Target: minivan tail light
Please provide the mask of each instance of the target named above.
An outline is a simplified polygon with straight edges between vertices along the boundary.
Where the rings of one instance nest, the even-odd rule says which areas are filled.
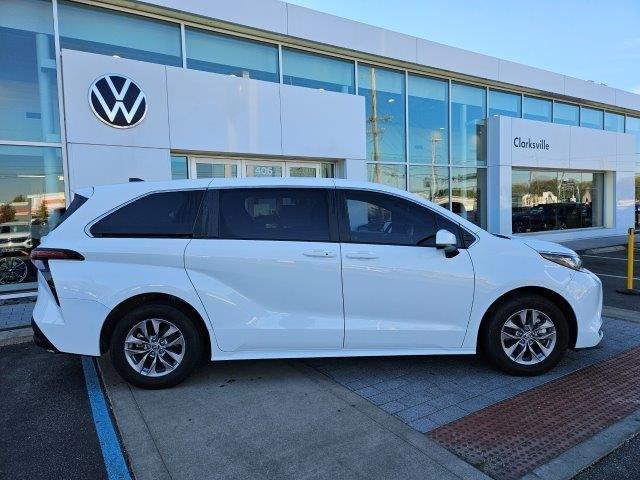
[[[48,270],[48,260],[70,260],[81,261],[85,259],[80,253],[70,250],[65,249],[43,248],[35,248],[30,255],[31,260],[38,270],[43,271]]]
[[[43,248],[37,248],[31,251],[30,257],[33,264],[40,272],[48,285],[52,295],[58,305],[60,305],[60,303],[50,269],[48,263],[51,260],[62,260],[83,261],[84,257],[80,253],[70,250],[65,249]]]

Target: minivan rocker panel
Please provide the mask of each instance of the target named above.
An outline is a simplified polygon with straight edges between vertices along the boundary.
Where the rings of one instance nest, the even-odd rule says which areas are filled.
[[[46,237],[38,249],[53,252],[45,261],[32,256],[39,271],[39,292],[33,318],[40,332],[60,352],[97,356],[109,351],[118,371],[133,384],[154,388],[173,385],[184,379],[203,354],[214,360],[298,357],[447,354],[473,354],[481,348],[495,365],[512,374],[527,375],[542,373],[556,365],[566,349],[597,346],[601,338],[602,285],[596,276],[582,267],[576,253],[555,243],[495,236],[460,217],[416,195],[377,184],[328,179],[255,179],[190,180],[166,182],[140,182],[79,190],[61,224]],[[56,255],[56,250],[77,252],[82,261]]]

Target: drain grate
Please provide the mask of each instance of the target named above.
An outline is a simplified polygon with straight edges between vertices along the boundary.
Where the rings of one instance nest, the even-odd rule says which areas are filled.
[[[629,415],[640,408],[640,346],[599,364],[590,366],[491,406],[434,430],[429,435],[438,442],[471,464],[497,479],[504,480],[516,479],[545,463],[615,422]]]

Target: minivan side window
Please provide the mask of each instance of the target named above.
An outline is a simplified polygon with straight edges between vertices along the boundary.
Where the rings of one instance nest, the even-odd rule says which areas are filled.
[[[193,233],[195,220],[202,201],[204,190],[186,190],[184,191],[176,191],[152,193],[127,204],[95,223],[90,230],[91,234],[97,237],[145,237],[168,238],[189,238]]]
[[[346,207],[346,232],[347,242],[358,243],[435,247],[435,238],[437,230],[441,228],[448,229],[458,237],[459,232],[456,224],[426,208],[404,199],[383,193],[353,190],[344,190],[344,195]]]
[[[327,242],[331,241],[329,216],[328,195],[326,189],[282,188],[255,188],[251,189],[221,189],[219,202],[220,238],[231,239],[304,241]]]

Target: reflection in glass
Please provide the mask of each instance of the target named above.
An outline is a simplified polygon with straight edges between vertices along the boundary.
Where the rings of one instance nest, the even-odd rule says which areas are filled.
[[[0,145],[0,292],[25,288],[33,288],[33,284],[25,285],[36,280],[36,273],[28,258],[31,249],[39,244],[41,237],[47,234],[56,225],[65,209],[64,180],[61,153],[60,148]]]
[[[604,112],[604,129],[608,131],[617,132],[621,133],[624,132],[624,116],[620,114],[609,112]]]
[[[188,170],[187,156],[179,156],[171,155],[171,169],[172,179],[174,180],[189,179]]]
[[[379,163],[370,164],[367,164],[368,181],[388,185],[397,188],[406,190],[406,165],[381,164]]]
[[[187,68],[241,77],[275,82],[279,82],[278,59],[278,49],[276,45],[264,43],[252,40],[221,34],[189,27],[187,27],[185,33],[185,45],[187,61]]]
[[[355,85],[354,62],[318,54],[287,48],[282,48],[283,83],[287,84],[351,94],[355,93]]]
[[[235,164],[218,163],[202,162],[196,162],[196,174],[197,178],[232,178],[237,177],[237,165]]]
[[[591,172],[531,170],[520,170],[514,169],[512,175],[512,232],[517,233],[596,227],[603,225],[603,208],[604,174]]]
[[[367,160],[377,162],[405,162],[405,78],[404,73],[382,68],[359,64],[358,69],[358,94],[365,97],[365,104],[367,139]]]
[[[580,124],[584,127],[598,129],[603,129],[603,111],[586,107],[581,107]]]
[[[451,210],[457,214],[481,227],[486,225],[486,169],[482,168],[452,168],[451,179]]]
[[[627,116],[626,119],[626,132],[633,134],[636,138],[636,153],[640,153],[640,118]]]
[[[70,49],[174,66],[182,66],[180,26],[177,24],[125,13],[61,0],[58,4],[59,25],[61,48]]]
[[[485,165],[486,161],[486,89],[465,84],[451,83],[451,103],[452,142],[451,150],[453,164]]]
[[[288,168],[288,175],[291,177],[298,177],[315,178],[317,174],[317,168],[308,166],[293,166]]]
[[[448,82],[436,79],[414,75],[409,75],[408,84],[409,157],[409,163],[421,163],[448,164]]]
[[[563,103],[559,102],[555,102],[553,108],[554,123],[575,126],[579,126],[579,106],[571,104]]]
[[[409,191],[417,194],[445,208],[449,209],[449,167],[424,166],[409,166]]]
[[[40,0],[3,0],[0,4],[0,140],[59,142],[60,140],[56,68],[53,33],[53,18],[51,2]]]
[[[521,117],[521,108],[522,98],[520,94],[496,90],[489,90],[489,117],[500,116]]]
[[[333,163],[326,162],[321,164],[321,177],[324,178],[334,178],[335,175],[334,170],[335,168]]]
[[[549,100],[538,98],[525,96],[523,100],[523,118],[547,122],[551,122],[552,118],[552,102]]]

